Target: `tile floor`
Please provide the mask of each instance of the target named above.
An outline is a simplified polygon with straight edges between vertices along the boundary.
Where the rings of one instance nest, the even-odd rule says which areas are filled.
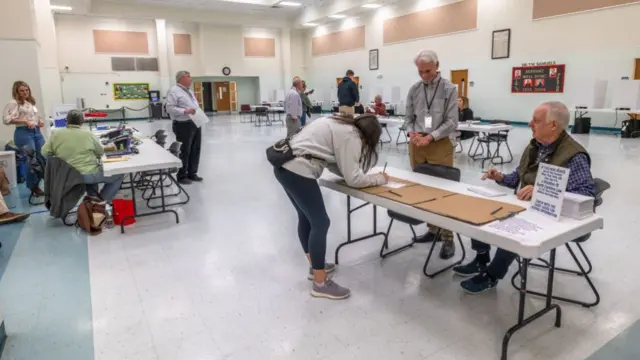
[[[42,214],[34,214],[22,228],[0,228],[0,237],[16,245],[3,247],[0,268],[6,267],[0,285],[0,304],[10,336],[2,359],[90,360],[309,359],[498,359],[503,334],[516,320],[518,293],[504,280],[495,291],[473,297],[460,291],[458,278],[448,273],[434,279],[425,278],[420,270],[429,247],[420,245],[383,261],[378,258],[380,238],[344,248],[336,280],[353,290],[350,300],[335,302],[310,298],[306,263],[296,236],[296,216],[264,157],[264,148],[285,134],[284,126],[255,127],[234,116],[216,116],[204,133],[200,174],[206,182],[187,187],[192,201],[178,209],[182,220],[176,225],[171,215],[142,218],[123,235],[114,228],[93,239]],[[555,329],[550,315],[513,336],[508,359],[584,359],[640,319],[640,287],[633,272],[640,248],[637,224],[640,194],[635,187],[640,174],[640,141],[605,135],[577,136],[591,153],[594,175],[608,180],[614,187],[606,193],[599,211],[605,218],[605,229],[596,233],[585,245],[595,267],[593,278],[603,296],[600,306],[590,309],[563,304],[563,326]],[[346,197],[324,190],[326,203],[332,222],[328,242],[328,258],[346,235]],[[555,287],[558,293],[589,297],[588,289],[580,277],[558,274]],[[389,162],[389,166],[408,168],[406,146],[384,145],[379,163]],[[480,183],[481,167],[462,153],[455,158],[464,182]],[[530,136],[527,127],[513,130],[509,142],[517,160]],[[354,216],[353,229],[355,235],[371,230],[369,210]],[[144,133],[171,128],[168,121],[134,123]],[[398,225],[393,228],[391,243],[401,243],[411,235],[407,226]],[[546,273],[532,270],[531,285],[542,287]],[[543,301],[532,298],[526,301],[530,313],[542,307]],[[11,206],[23,207],[25,199],[15,195],[8,198]],[[379,228],[387,227],[386,213],[379,209]],[[567,252],[559,251],[559,264],[570,264]],[[397,129],[390,129],[394,140]]]

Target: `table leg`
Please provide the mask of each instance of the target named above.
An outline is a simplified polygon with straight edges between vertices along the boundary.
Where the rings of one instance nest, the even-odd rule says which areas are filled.
[[[456,266],[461,264],[464,260],[466,256],[466,250],[459,234],[456,233],[457,238],[462,252],[461,258],[457,261],[438,270],[432,273],[427,273],[427,268],[430,262],[436,243],[438,243],[439,238],[441,235],[441,230],[443,229],[438,228],[435,238],[431,245],[430,250],[424,264],[423,269],[423,274],[429,278],[433,278],[438,275]]]
[[[150,201],[158,199],[178,196],[182,193],[185,193],[186,199],[179,202],[174,202],[170,204],[167,204],[167,206],[171,206],[182,205],[187,204],[190,200],[190,196],[186,191],[176,180],[170,172],[166,175],[170,181],[169,185],[164,186],[164,178],[162,178],[162,181],[159,186],[164,187],[169,187],[174,183],[178,188],[178,192],[165,195],[166,196],[152,196],[147,199],[147,206],[151,209],[156,209],[162,206],[154,205],[155,206],[150,205]],[[156,187],[153,192],[155,193]]]
[[[561,327],[561,307],[557,304],[552,304],[553,292],[553,284],[555,265],[556,250],[552,249],[550,257],[550,265],[549,269],[546,299],[546,303],[545,308],[534,314],[526,318],[524,317],[525,299],[527,292],[527,276],[530,259],[522,259],[521,270],[520,269],[521,276],[520,293],[518,315],[518,322],[506,332],[503,339],[502,348],[501,360],[507,360],[509,342],[512,335],[519,330],[546,314],[554,310],[556,310],[555,327]]]
[[[373,233],[356,239],[351,239],[351,214],[356,211],[370,204],[371,203],[365,203],[351,210],[351,197],[347,195],[347,208],[348,212],[347,217],[347,241],[342,243],[336,248],[335,253],[335,264],[339,264],[339,252],[342,247],[348,245],[364,240],[379,236],[386,238],[386,233],[381,232],[377,232],[377,206],[373,205]]]

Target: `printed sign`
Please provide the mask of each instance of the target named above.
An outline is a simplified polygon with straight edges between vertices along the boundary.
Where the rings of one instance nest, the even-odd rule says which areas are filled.
[[[565,65],[548,64],[550,65],[543,65],[516,67],[512,68],[512,83],[511,88],[512,93],[563,93],[564,89]]]
[[[68,112],[76,108],[76,104],[56,104],[54,105],[53,106],[53,112],[52,110],[54,120],[65,120]]]
[[[538,212],[558,220],[560,217],[570,170],[567,168],[560,167],[544,163],[540,163],[534,187],[534,191],[530,209]]]

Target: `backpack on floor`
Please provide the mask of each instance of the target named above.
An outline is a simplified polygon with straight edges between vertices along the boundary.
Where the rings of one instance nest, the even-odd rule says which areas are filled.
[[[85,196],[85,197],[77,209],[77,225],[89,234],[93,236],[101,233],[106,220],[108,216],[106,209],[106,203],[99,198],[90,196]]]
[[[3,196],[7,196],[9,194],[10,190],[10,184],[5,172],[4,168],[0,168],[0,192]]]

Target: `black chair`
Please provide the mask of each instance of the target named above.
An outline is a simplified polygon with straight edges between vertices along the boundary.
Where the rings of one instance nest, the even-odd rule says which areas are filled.
[[[255,126],[261,126],[261,119],[265,120],[267,125],[271,125],[271,121],[268,114],[268,107],[266,106],[260,106],[255,108],[255,114],[254,112],[255,120]]]
[[[553,268],[557,271],[573,274],[579,276],[584,277],[593,293],[595,297],[594,302],[589,302],[558,296],[552,296],[553,299],[580,305],[588,308],[598,305],[600,301],[600,295],[589,276],[593,269],[592,263],[581,245],[591,237],[591,232],[565,244],[565,246],[578,267],[579,270],[556,267]],[[609,183],[599,178],[594,178],[596,189],[596,194],[594,204],[594,213],[597,207],[603,203],[602,194],[612,186]],[[551,266],[550,262],[545,259],[539,258],[541,264],[530,262],[530,266],[547,269]],[[571,245],[573,242],[585,260],[587,267],[587,271],[578,259]],[[515,279],[520,275],[521,267],[521,260],[518,258],[519,269],[512,277],[512,284],[516,289],[520,291],[520,287],[516,285]],[[528,294],[545,297],[548,294],[534,291],[526,290]]]
[[[22,150],[25,155],[27,159],[28,165],[28,171],[32,172],[36,175],[37,179],[37,184],[38,188],[41,182],[45,177],[46,162],[46,158],[36,151],[28,146],[24,146]],[[30,188],[30,195],[28,199],[29,204],[33,206],[40,205],[44,204],[44,200],[37,203],[34,199],[38,197]]]
[[[388,210],[388,216],[391,218],[380,253],[380,258],[385,258],[408,248],[414,245],[417,236],[414,227],[423,223],[423,221],[419,220]],[[461,177],[461,173],[459,169],[442,165],[426,164],[420,164],[413,171],[422,174],[459,182]],[[412,241],[410,243],[390,251],[388,242],[390,231],[395,220],[409,225],[413,235]],[[440,239],[440,230],[436,233],[436,238],[432,243],[430,250],[423,267],[423,273],[428,277],[432,278],[439,274],[460,264],[465,259],[466,251],[459,234],[456,234],[462,252],[462,256],[460,260],[433,273],[427,273],[427,268],[434,250],[436,244]]]

